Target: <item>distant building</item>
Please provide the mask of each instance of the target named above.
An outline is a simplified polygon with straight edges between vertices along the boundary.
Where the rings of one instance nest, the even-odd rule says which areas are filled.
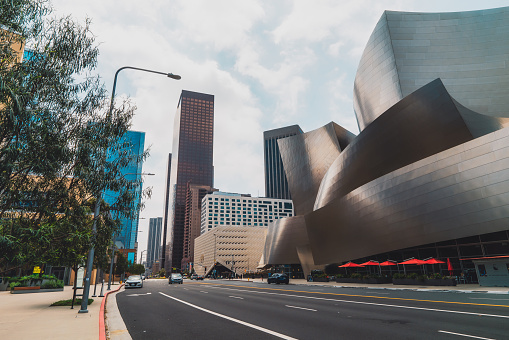
[[[126,249],[134,249],[137,245],[137,237],[139,217],[138,215],[130,219],[122,217],[120,218],[121,224],[121,230],[115,240],[118,247]],[[128,142],[129,146],[126,151],[136,156],[141,156],[144,151],[145,132],[129,131],[118,141],[119,145]],[[142,171],[142,161],[138,162],[133,162],[121,170],[122,173],[125,178],[133,181],[140,180]],[[119,193],[109,190],[105,190],[103,193],[103,198],[108,204],[113,205],[118,198]],[[134,190],[135,200],[134,205],[140,205],[141,197],[142,186],[140,185]],[[134,262],[134,258],[133,253],[128,253],[129,261]],[[114,155],[110,152],[108,157],[114,157]]]
[[[160,259],[161,251],[161,245],[162,223],[162,217],[155,218],[150,218],[149,223],[149,231],[147,247],[147,254],[146,267],[151,268],[155,261]]]
[[[265,196],[270,198],[291,199],[291,195],[289,189],[286,176],[281,158],[277,140],[283,138],[304,133],[298,125],[293,125],[291,126],[275,129],[264,132],[264,159],[265,181]]]
[[[167,236],[169,233],[168,225],[169,213],[170,182],[171,170],[171,166],[172,154],[170,153],[168,157],[166,184],[165,189],[166,187],[165,196],[164,211],[163,232],[162,236],[163,238],[161,251],[160,266],[161,268],[165,268],[165,259],[167,258],[167,254],[170,254],[170,242],[167,242]]]
[[[203,198],[201,216],[201,235],[215,227],[228,225],[237,226],[267,227],[270,222],[286,217],[290,217],[294,215],[293,202],[289,200],[270,198],[265,198],[253,197],[245,194],[227,193],[217,191],[207,195]]]
[[[211,232],[206,233],[196,238],[195,242],[194,259],[195,257],[194,270],[198,275],[209,275],[217,277],[229,277],[232,272],[239,275],[255,272],[258,266],[263,252],[268,227],[240,226],[218,226]]]
[[[201,223],[201,216],[202,200],[205,195],[218,190],[212,188],[209,186],[194,184],[189,183],[188,186],[186,198],[185,215],[184,236],[183,247],[183,258],[181,264],[182,269],[189,269],[189,264],[194,262],[194,240],[200,235]]]
[[[192,92],[183,90],[179,102],[175,119],[173,138],[172,162],[170,179],[169,210],[169,219],[170,223],[167,228],[165,256],[165,261],[164,265],[167,272],[173,268],[180,269],[183,253],[185,221],[185,210],[187,183],[213,186],[213,133],[214,111],[214,95]]]

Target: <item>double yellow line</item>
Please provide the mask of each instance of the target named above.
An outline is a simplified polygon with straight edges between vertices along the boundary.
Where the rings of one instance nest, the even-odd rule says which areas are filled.
[[[462,302],[441,301],[435,300],[426,300],[414,299],[391,297],[387,297],[364,295],[346,294],[322,292],[304,291],[275,288],[250,287],[217,283],[208,283],[204,282],[200,283],[196,282],[196,284],[210,285],[232,287],[247,289],[260,290],[266,290],[287,292],[298,293],[315,294],[333,296],[353,297],[372,298],[386,300],[395,300],[404,301],[423,302],[438,303],[460,305],[481,306],[496,307],[509,308],[509,305],[503,305],[485,304]]]

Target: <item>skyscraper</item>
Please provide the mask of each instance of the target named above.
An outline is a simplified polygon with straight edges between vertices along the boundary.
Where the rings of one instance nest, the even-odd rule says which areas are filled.
[[[169,242],[167,242],[167,234],[169,234],[168,224],[169,214],[170,181],[171,171],[171,165],[172,155],[170,152],[168,159],[167,170],[165,198],[164,209],[163,233],[162,236],[163,237],[162,244],[162,248],[160,260],[161,264],[160,268],[165,268],[165,261],[167,256],[170,252]]]
[[[183,258],[181,264],[181,269],[190,269],[189,264],[194,262],[194,241],[200,234],[202,215],[201,213],[202,209],[202,200],[204,196],[218,190],[212,188],[209,186],[189,183],[187,188],[185,212],[184,234],[183,249]]]
[[[130,218],[121,217],[121,230],[115,240],[118,247],[126,249],[134,249],[137,243],[138,219],[138,215],[134,216],[136,217]],[[129,131],[118,141],[119,145],[125,144],[127,141],[128,147],[127,152],[139,158],[143,154],[144,150],[145,132]],[[140,181],[142,169],[142,162],[138,161],[130,164],[122,169],[121,172],[126,179],[134,181],[139,179]],[[104,200],[110,205],[114,204],[118,197],[119,193],[109,190],[105,190],[103,194]],[[135,200],[134,205],[140,205],[141,197],[142,186],[140,185],[134,190]],[[135,262],[134,253],[129,253],[128,261]],[[115,157],[111,155],[107,157]]]
[[[159,260],[161,251],[161,243],[162,223],[163,217],[158,217],[156,218],[150,218],[149,223],[149,231],[147,247],[147,261],[146,268],[152,268],[153,263],[158,260]]]
[[[180,98],[175,117],[172,152],[172,163],[171,167],[169,204],[170,214],[170,224],[167,229],[166,244],[165,268],[167,272],[173,267],[180,268],[183,255],[186,193],[188,183],[213,186],[213,132],[214,110],[214,95],[192,92],[183,90]]]
[[[270,198],[291,199],[291,197],[280,153],[278,146],[277,140],[283,138],[304,133],[298,125],[293,125],[291,126],[275,129],[264,132],[264,159],[265,181],[265,196]]]

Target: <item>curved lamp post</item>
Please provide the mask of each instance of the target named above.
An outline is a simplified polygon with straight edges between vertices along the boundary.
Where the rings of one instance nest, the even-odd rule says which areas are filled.
[[[78,313],[88,313],[88,299],[89,295],[91,274],[93,265],[94,252],[95,250],[93,244],[88,255],[86,276],[84,282],[84,286],[81,307]],[[109,107],[108,117],[111,117],[114,105],[114,101],[116,88],[117,77],[119,72],[125,69],[130,69],[152,73],[163,75],[176,80],[180,80],[182,76],[169,73],[167,73],[129,66],[125,66],[118,69],[115,74],[112,93],[111,98],[110,109]],[[94,219],[92,232],[95,234],[97,229],[96,230],[96,225],[97,221],[100,211],[100,202],[102,194],[100,190],[97,194],[97,198],[94,211]]]

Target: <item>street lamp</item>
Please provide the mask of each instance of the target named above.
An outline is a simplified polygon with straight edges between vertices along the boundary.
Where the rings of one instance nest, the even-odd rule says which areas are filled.
[[[84,282],[84,287],[81,306],[79,313],[88,313],[88,300],[90,287],[91,271],[92,271],[94,254],[95,249],[93,244],[88,255],[86,276]],[[125,66],[118,69],[115,74],[112,93],[110,106],[108,114],[108,118],[111,117],[114,105],[114,101],[116,88],[117,77],[119,72],[124,69],[133,69],[135,70],[165,75],[170,78],[177,80],[181,79],[181,76],[170,73],[165,73],[151,70],[128,66]],[[95,235],[97,230],[96,226],[100,211],[100,202],[102,194],[101,189],[97,194],[97,198],[94,211],[94,217],[92,233]],[[103,167],[100,172],[104,171]]]

